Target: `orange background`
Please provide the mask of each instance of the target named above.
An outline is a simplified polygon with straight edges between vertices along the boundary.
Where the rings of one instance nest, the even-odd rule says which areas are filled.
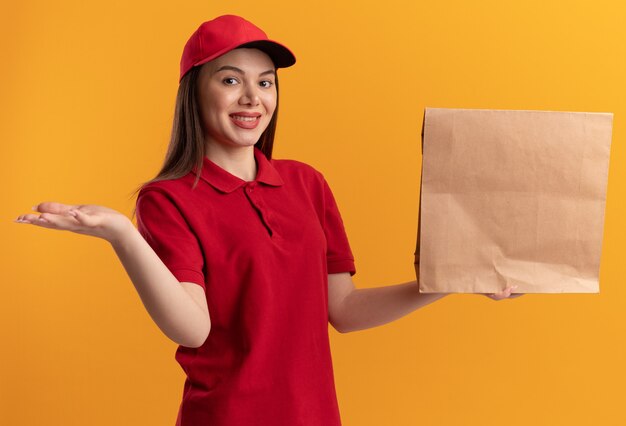
[[[336,381],[343,425],[626,425],[626,311],[623,255],[626,184],[624,115],[626,111],[626,7],[622,1],[473,1],[298,2],[241,0],[234,2],[127,2],[41,1],[5,2],[0,19],[0,115],[2,198],[1,215],[3,289],[1,303],[0,425],[173,425],[182,393],[183,373],[173,357],[176,346],[154,325],[108,242],[90,237],[14,223],[13,219],[41,201],[106,205],[130,215],[135,200],[128,197],[137,185],[154,176],[163,160],[172,120],[180,54],[186,40],[202,21],[227,12],[243,15],[292,48],[299,60],[295,67],[281,71],[281,113],[274,157],[307,161],[325,174],[339,203],[357,262],[357,287],[389,285],[412,280],[419,187],[421,122],[424,107],[565,110],[615,113],[601,270],[601,294],[531,295],[498,303],[480,295],[452,295],[391,324],[343,336],[331,329]]]

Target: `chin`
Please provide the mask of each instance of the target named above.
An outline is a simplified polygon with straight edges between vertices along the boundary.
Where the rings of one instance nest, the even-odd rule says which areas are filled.
[[[259,141],[260,137],[260,134],[259,137],[252,139],[240,140],[237,144],[237,145],[244,146],[253,146]]]
[[[256,144],[259,140],[262,134],[262,132],[260,132],[260,133],[252,135],[246,135],[246,137],[236,137],[231,139],[231,140],[234,145],[241,146],[252,146]]]
[[[233,147],[240,148],[246,148],[253,147],[258,141],[258,139],[254,140],[250,140],[242,141],[241,140],[237,141],[232,141],[231,144]]]

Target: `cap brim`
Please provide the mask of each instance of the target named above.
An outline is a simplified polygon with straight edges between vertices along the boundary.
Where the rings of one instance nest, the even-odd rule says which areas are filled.
[[[191,68],[202,65],[234,49],[244,47],[255,48],[260,50],[267,54],[272,60],[276,68],[285,68],[294,65],[296,61],[295,55],[285,46],[272,40],[264,39],[260,40],[251,41],[238,45],[232,46],[227,46],[220,50],[215,52],[211,55],[201,60],[189,65],[185,71],[179,76],[179,83]]]
[[[295,55],[286,47],[279,43],[272,40],[260,40],[256,41],[248,42],[238,46],[241,47],[256,48],[266,53],[272,60],[277,68],[285,68],[294,65],[296,61]]]

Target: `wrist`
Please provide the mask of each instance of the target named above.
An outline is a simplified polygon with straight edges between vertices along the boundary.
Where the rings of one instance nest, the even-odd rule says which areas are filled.
[[[136,238],[139,233],[130,219],[128,219],[122,223],[124,224],[115,229],[107,239],[111,245],[115,248],[121,248],[128,245],[132,239]]]

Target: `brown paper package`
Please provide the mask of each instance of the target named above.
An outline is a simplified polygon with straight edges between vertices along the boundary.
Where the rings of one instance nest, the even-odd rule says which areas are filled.
[[[416,257],[416,271],[422,293],[496,293],[511,285],[517,285],[516,293],[599,293],[599,274],[613,114],[604,113],[426,108],[422,136],[422,173]]]

